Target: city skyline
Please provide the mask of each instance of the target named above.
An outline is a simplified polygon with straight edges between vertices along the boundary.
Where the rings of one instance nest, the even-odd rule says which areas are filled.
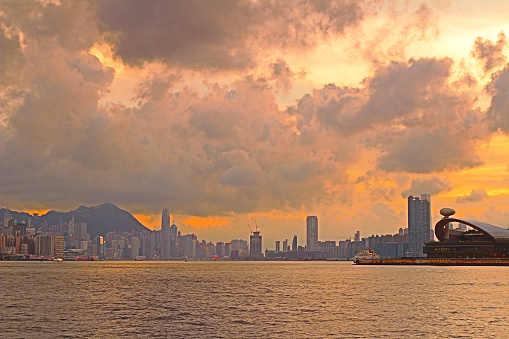
[[[332,239],[320,239],[318,236],[318,216],[307,216],[303,223],[295,226],[292,231],[299,234],[302,233],[306,236],[301,238],[302,243],[298,243],[298,235],[294,233],[290,244],[289,240],[292,236],[289,234],[280,234],[270,237],[266,243],[275,244],[276,252],[278,248],[277,242],[284,244],[280,249],[285,252],[288,247],[292,251],[296,251],[298,246],[311,251],[319,250],[316,246],[320,246],[321,242],[339,241],[343,240],[356,241],[361,241],[360,234],[363,230],[358,230],[354,233],[348,236],[336,237]],[[171,221],[171,215],[168,208],[163,208],[160,217],[160,227],[155,229],[145,228],[149,230],[160,233],[161,241],[160,256],[167,259],[175,255],[171,243],[175,244],[177,235],[177,225]],[[61,217],[58,220],[59,225],[49,225],[45,220],[46,230],[49,226],[62,228],[65,225],[68,229],[69,235],[74,236],[77,230],[78,236],[83,238],[87,234],[87,222],[75,222],[75,212],[79,212],[79,210],[70,211],[66,212],[51,210],[52,212],[61,213],[66,213],[71,215],[68,221]],[[23,224],[27,228],[34,227],[32,224],[33,218],[44,218],[44,215],[34,214],[20,219],[13,216],[11,212],[20,213],[28,213],[25,211],[15,211],[6,209],[3,218],[3,225],[8,225],[10,220],[19,225]],[[396,225],[396,228],[386,233],[374,233],[370,236],[386,236],[400,232],[402,228],[407,229],[409,223],[404,225]],[[218,229],[212,238],[206,238],[207,241],[226,243],[223,233]],[[116,229],[109,226],[109,231],[101,231],[95,225],[94,229],[96,234],[103,236],[107,233],[112,232],[125,232],[125,230]],[[112,204],[108,203],[99,206],[88,207],[80,206],[86,210],[100,208],[103,206],[111,206],[115,209],[121,212],[131,214],[127,211],[124,211]],[[254,221],[254,228],[247,224],[251,236],[255,231],[259,236],[265,225],[259,229],[255,219]],[[199,235],[184,228],[181,233],[198,237]],[[246,237],[246,232],[234,235],[233,238],[239,237],[242,238]],[[4,226],[4,232],[10,233],[8,226]],[[264,248],[267,250],[273,250],[272,246],[270,245]],[[428,200],[430,195],[424,194],[421,196],[428,196]],[[37,229],[33,229],[32,236]],[[182,230],[178,230],[179,236]],[[286,240],[281,240],[286,237]]]
[[[459,216],[509,226],[509,103],[505,95],[509,70],[507,63],[509,25],[504,15],[509,8],[506,1],[430,2],[305,2],[290,7],[283,2],[184,2],[187,6],[177,6],[178,1],[113,1],[27,2],[2,1],[0,39],[2,46],[0,91],[3,103],[0,113],[0,206],[43,213],[51,209],[72,210],[82,204],[95,205],[110,201],[133,213],[146,227],[161,229],[161,208],[169,208],[179,229],[214,240],[218,232],[233,238],[248,233],[248,225],[265,225],[262,239],[307,238],[303,225],[308,215],[320,216],[320,238],[337,239],[361,230],[365,234],[388,234],[407,224],[407,197],[427,192],[432,196],[431,221],[438,221],[440,207],[455,208]]]

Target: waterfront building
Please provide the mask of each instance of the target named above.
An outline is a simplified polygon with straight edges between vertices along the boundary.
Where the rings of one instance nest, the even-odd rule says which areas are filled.
[[[47,235],[36,235],[35,240],[35,254],[37,255],[50,256],[63,257],[64,247],[64,241],[63,236]]]
[[[216,253],[219,258],[221,258],[225,256],[224,251],[224,243],[222,242],[217,242],[216,245]]]
[[[231,255],[231,244],[230,242],[226,242],[224,245],[224,256],[226,257],[230,257]]]
[[[263,258],[262,247],[262,236],[260,235],[260,231],[253,231],[250,237],[250,258],[255,259],[259,259]]]
[[[72,218],[69,223],[69,236],[74,236],[75,230],[74,218],[74,214],[73,213]],[[43,229],[43,232],[45,232],[47,231]]]
[[[191,258],[196,258],[197,237],[196,235],[192,234],[188,234],[181,237],[182,247],[182,253],[184,257]]]
[[[292,243],[292,251],[295,251],[293,252],[297,251],[298,246],[297,245],[297,235],[294,235]]]
[[[318,241],[318,220],[317,216],[307,216],[306,223],[306,241],[307,251],[311,252],[316,250],[316,244]]]
[[[447,208],[440,211],[444,216],[435,226],[435,234],[439,242],[427,242],[424,247],[424,252],[428,258],[460,258],[464,259],[479,258],[509,258],[509,230],[475,220],[467,219],[462,219],[451,217],[455,212]],[[457,228],[449,227],[453,223],[460,223]],[[468,225],[472,229],[466,229]]]
[[[275,242],[276,250],[274,251],[279,252],[280,252],[280,242],[279,240]]]
[[[88,234],[87,223],[80,223],[80,238],[79,240],[83,241],[87,241],[90,240],[86,238],[88,238]]]
[[[239,256],[246,255],[248,254],[248,250],[249,248],[248,243],[246,240],[238,239],[233,239],[235,240],[231,240],[232,251],[238,251]]]
[[[165,207],[162,212],[160,242],[160,251],[161,259],[165,260],[170,259],[171,255],[170,232],[170,221],[169,210]]]
[[[424,243],[431,241],[430,235],[431,223],[431,211],[430,194],[421,194],[421,198],[410,196],[408,198],[408,221],[409,243],[407,254],[410,257],[424,257],[423,250]]]
[[[170,242],[169,247],[170,245],[170,257],[173,258],[177,257],[178,254],[177,245],[178,227],[174,224],[173,223],[170,227],[169,233],[170,235]]]
[[[133,260],[140,256],[140,239],[137,237],[132,237],[131,240],[131,259],[133,259]]]

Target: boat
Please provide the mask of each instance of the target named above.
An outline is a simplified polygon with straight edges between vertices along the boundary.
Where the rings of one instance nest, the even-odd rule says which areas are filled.
[[[61,262],[64,260],[61,258],[54,258],[53,261],[56,262]]]
[[[358,252],[353,258],[354,263],[358,263],[361,261],[369,260],[380,259],[379,255],[374,252],[370,250],[362,250]]]

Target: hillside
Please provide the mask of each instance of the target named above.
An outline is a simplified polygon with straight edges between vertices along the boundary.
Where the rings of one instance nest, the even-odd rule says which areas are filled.
[[[52,210],[45,214],[35,217],[26,212],[10,211],[14,219],[19,222],[23,221],[27,222],[29,216],[32,218],[32,223],[36,229],[46,221],[49,226],[59,224],[61,218],[64,223],[69,222],[74,214],[74,219],[76,223],[82,222],[87,223],[88,232],[92,238],[98,235],[104,235],[111,231],[128,231],[126,232],[150,230],[143,225],[130,213],[117,207],[113,204],[109,203],[105,203],[101,205],[89,207],[81,206],[75,210],[67,212],[56,211]],[[0,217],[2,221],[5,213],[7,209],[3,208],[0,211]]]

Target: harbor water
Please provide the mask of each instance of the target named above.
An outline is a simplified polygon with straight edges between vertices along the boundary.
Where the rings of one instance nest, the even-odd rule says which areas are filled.
[[[81,338],[85,337],[210,338],[453,338],[459,337],[488,338],[509,338],[509,267],[401,266],[360,266],[347,262],[192,262],[103,262],[0,262],[0,338]]]

